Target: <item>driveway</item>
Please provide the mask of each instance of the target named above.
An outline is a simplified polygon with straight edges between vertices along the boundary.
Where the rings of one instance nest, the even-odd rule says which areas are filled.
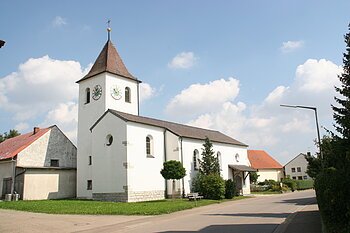
[[[266,196],[258,196],[254,198],[211,205],[198,208],[160,216],[94,216],[72,215],[52,215],[23,212],[4,210],[0,210],[0,232],[48,232],[52,233],[59,232],[133,232],[165,232],[206,232],[269,233],[274,233],[281,232],[285,227],[283,223],[289,215],[306,207],[312,207],[317,209],[314,190],[305,191],[276,195]]]

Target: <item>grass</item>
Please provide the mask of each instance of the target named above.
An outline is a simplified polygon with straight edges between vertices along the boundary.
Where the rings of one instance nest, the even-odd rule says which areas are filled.
[[[201,200],[196,202],[185,199],[164,200],[132,203],[105,202],[86,200],[52,200],[30,201],[4,202],[0,202],[0,209],[8,209],[40,213],[55,214],[68,214],[91,215],[154,215],[165,214],[201,206],[228,201],[244,199],[248,197],[236,197],[231,200],[223,200],[219,201],[215,200]]]

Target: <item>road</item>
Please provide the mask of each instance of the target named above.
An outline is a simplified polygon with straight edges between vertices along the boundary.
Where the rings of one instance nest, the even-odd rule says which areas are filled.
[[[295,212],[300,211],[306,207],[315,206],[315,194],[313,190],[303,191],[278,195],[264,196],[260,196],[253,198],[211,205],[160,216],[93,216],[71,215],[52,215],[33,213],[4,210],[0,210],[0,232],[24,232],[37,233],[48,232],[52,233],[59,232],[87,232],[91,233],[112,232],[130,232],[134,233],[157,232],[167,233],[170,232],[219,232],[223,233],[227,232],[236,233],[281,233],[286,227],[282,223]]]

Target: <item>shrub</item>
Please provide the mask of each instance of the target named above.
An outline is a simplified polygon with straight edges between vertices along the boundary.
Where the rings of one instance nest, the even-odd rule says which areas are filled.
[[[232,199],[235,195],[236,197],[236,186],[233,180],[229,179],[225,181],[225,198],[228,199]]]
[[[282,181],[283,184],[287,186],[288,186],[288,187],[293,193],[297,188],[297,186],[296,181],[288,178],[284,178]]]
[[[311,180],[296,180],[297,190],[301,190],[310,189],[314,188],[314,181],[310,179]]]
[[[221,176],[217,174],[212,174],[206,175],[199,173],[198,173],[194,180],[192,185],[195,192],[199,192],[202,195],[207,199],[212,199],[216,200],[223,199],[225,195],[225,182]]]

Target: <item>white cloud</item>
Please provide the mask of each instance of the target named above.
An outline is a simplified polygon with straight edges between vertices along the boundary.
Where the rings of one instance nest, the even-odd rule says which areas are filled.
[[[280,48],[282,52],[286,53],[291,52],[302,47],[303,47],[304,43],[302,40],[298,40],[300,41],[291,41],[283,42],[281,48]]]
[[[145,83],[141,83],[140,85],[139,83],[140,93],[140,102],[142,102],[155,96],[156,94],[156,89],[150,86],[149,84]]]
[[[53,19],[52,24],[54,27],[59,27],[63,26],[67,24],[67,20],[66,19],[61,17],[62,16],[57,16]]]
[[[19,122],[21,123],[16,124],[14,128],[18,131],[20,132],[24,132],[25,131],[29,128],[29,124],[24,122]]]
[[[181,93],[175,96],[166,107],[166,112],[171,115],[177,114],[181,113],[182,116],[193,116],[199,113],[204,113],[216,110],[221,107],[223,103],[234,100],[238,94],[239,90],[239,81],[231,77],[226,80],[225,79],[221,79],[210,82],[206,84],[193,84],[187,88],[181,91]]]
[[[76,104],[78,100],[78,86],[75,82],[85,75],[88,70],[82,68],[78,62],[74,61],[68,61],[56,60],[45,56],[40,58],[32,58],[20,65],[17,71],[0,79],[0,109],[12,115],[15,122],[18,122],[16,128],[24,130],[32,122],[47,116],[41,126],[46,127],[52,124],[59,124],[63,125],[62,130],[70,132],[76,130],[77,114]]]
[[[170,63],[168,63],[168,67],[174,69],[187,69],[193,66],[198,58],[196,57],[195,56],[193,52],[181,52],[174,57]]]
[[[205,85],[194,84],[184,90],[170,101],[167,108],[174,118],[179,121],[186,121],[191,125],[218,130],[228,135],[249,145],[251,149],[264,149],[282,163],[286,163],[290,159],[299,153],[309,150],[316,151],[313,140],[317,137],[316,134],[314,112],[303,109],[289,109],[280,107],[280,104],[291,104],[315,106],[318,110],[320,126],[331,127],[332,113],[330,105],[333,101],[333,97],[336,93],[334,89],[335,85],[340,85],[337,75],[341,70],[341,67],[331,62],[323,59],[319,60],[314,60],[310,59],[296,68],[296,75],[294,80],[289,87],[285,86],[278,86],[270,92],[264,100],[257,104],[248,106],[241,102],[235,103],[234,100],[238,94],[239,89],[237,79],[237,85],[233,85],[234,81],[217,80]],[[219,99],[214,103],[209,100],[206,95],[200,93],[211,93],[209,96]],[[187,112],[193,113],[185,119],[181,119],[178,115],[185,116]],[[233,89],[237,90],[229,95],[225,95],[225,90],[231,90]],[[198,94],[198,100],[193,100],[193,95]],[[220,82],[221,86],[212,84]],[[213,95],[211,91],[220,94]],[[219,98],[221,93],[225,97]],[[182,113],[176,115],[175,112]]]

